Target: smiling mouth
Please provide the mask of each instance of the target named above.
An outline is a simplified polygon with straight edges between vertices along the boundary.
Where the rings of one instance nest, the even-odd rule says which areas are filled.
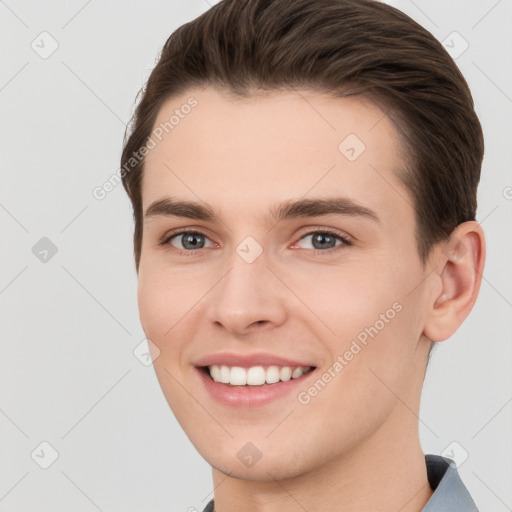
[[[234,367],[223,365],[206,366],[198,367],[208,378],[217,383],[224,384],[229,386],[246,387],[259,387],[267,385],[271,385],[293,380],[299,379],[315,370],[315,366],[296,367],[260,366],[256,366],[248,368]]]

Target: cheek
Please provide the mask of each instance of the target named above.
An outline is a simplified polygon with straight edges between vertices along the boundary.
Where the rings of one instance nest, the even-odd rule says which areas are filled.
[[[173,326],[178,324],[180,320],[190,308],[189,304],[192,299],[187,296],[192,293],[189,287],[184,286],[181,279],[172,279],[168,273],[159,271],[154,267],[148,272],[142,266],[139,275],[137,296],[140,321],[146,335],[162,350],[164,340],[171,338],[173,331]]]
[[[146,336],[158,347],[165,359],[171,358],[175,359],[182,354],[182,349],[188,345],[187,340],[194,338],[194,331],[199,325],[201,312],[206,302],[205,298],[217,279],[217,274],[207,276],[194,271],[166,267],[160,264],[147,261],[140,267],[137,296],[140,321]]]
[[[324,297],[315,303],[322,319],[336,334],[329,333],[321,324],[317,333],[323,333],[321,339],[330,357],[325,361],[324,376],[320,379],[327,384],[318,383],[318,399],[314,389],[301,390],[312,403],[305,408],[317,409],[324,428],[338,432],[340,445],[351,442],[384,421],[396,403],[396,396],[408,392],[407,383],[414,358],[419,326],[418,307],[414,300],[406,296],[409,290],[390,276],[385,280],[382,275],[368,282],[359,281],[359,286],[348,286],[350,280],[344,280],[345,287],[331,285],[325,287]],[[320,413],[330,405],[333,411],[349,411],[342,419],[334,413],[326,417]]]
[[[161,387],[172,410],[179,414],[180,410],[186,410],[187,395],[176,381],[183,381],[181,360],[185,351],[189,337],[185,331],[189,317],[193,312],[192,305],[197,301],[197,297],[190,297],[194,292],[179,279],[173,279],[151,266],[151,273],[147,273],[144,268],[139,274],[139,279],[137,295],[140,321],[145,334],[155,347],[150,346],[154,369]]]
[[[407,273],[394,267],[392,263],[388,265],[383,263],[358,267],[353,267],[345,272],[343,268],[314,280],[316,285],[307,287],[305,283],[297,289],[300,296],[307,297],[307,303],[314,312],[318,320],[311,317],[317,325],[316,332],[326,347],[332,363],[341,355],[348,371],[343,371],[356,378],[369,373],[369,368],[373,369],[385,378],[395,379],[401,375],[402,369],[410,363],[421,331],[420,304],[414,293],[409,293],[413,287],[409,283],[413,270]]]
[[[396,310],[401,308],[395,303],[403,301],[403,286],[386,266],[362,262],[358,264],[323,268],[312,273],[310,269],[287,276],[287,280],[297,295],[314,316],[310,315],[321,329],[321,338],[328,339],[350,340],[377,322],[380,328],[380,315],[385,315],[385,320],[393,319],[398,315]],[[383,271],[378,269],[384,267]]]
[[[137,297],[139,314],[142,327],[147,337],[158,345],[158,337],[157,333],[162,332],[164,328],[163,323],[165,316],[164,312],[169,308],[166,300],[165,293],[163,297],[162,295],[165,290],[158,286],[158,282],[146,276],[146,274],[142,269],[139,274]]]

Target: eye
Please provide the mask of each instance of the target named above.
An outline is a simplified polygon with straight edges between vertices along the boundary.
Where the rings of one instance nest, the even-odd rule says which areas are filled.
[[[298,248],[318,250],[325,252],[336,250],[342,246],[348,246],[352,245],[351,240],[347,237],[336,231],[324,228],[313,231],[311,231],[302,236],[297,243],[292,246],[293,249]],[[164,246],[171,246],[172,250],[176,249],[178,252],[187,253],[191,253],[196,250],[212,247],[216,245],[202,232],[194,230],[182,230],[184,231],[174,232],[164,238],[160,243]],[[310,247],[299,247],[298,243],[310,238]]]
[[[170,245],[177,249],[185,251],[191,251],[206,248],[206,241],[209,241],[208,237],[199,231],[182,231],[177,233],[173,233],[162,241],[162,245]],[[172,241],[176,239],[176,242]]]
[[[310,239],[310,247],[302,247],[302,248],[327,251],[332,250],[337,250],[336,247],[347,245],[352,245],[352,242],[346,237],[337,232],[333,232],[324,228],[321,230],[316,230],[308,233],[301,237],[299,241]]]

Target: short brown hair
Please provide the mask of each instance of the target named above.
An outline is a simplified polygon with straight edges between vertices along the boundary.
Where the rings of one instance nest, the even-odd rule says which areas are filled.
[[[421,262],[425,264],[431,249],[438,242],[447,239],[455,227],[462,222],[475,219],[477,203],[476,195],[484,149],[483,135],[467,82],[450,56],[433,35],[401,11],[376,0],[223,0],[192,21],[181,26],[170,35],[146,84],[140,92],[142,96],[125,134],[121,163],[123,184],[132,202],[135,223],[134,238],[135,263],[138,273],[142,239],[142,182],[145,160],[132,158],[148,141],[161,106],[165,101],[194,87],[218,86],[230,94],[248,97],[258,91],[286,90],[303,87],[339,96],[357,96],[368,98],[388,114],[401,137],[406,165],[399,177],[412,195],[416,220],[416,242]]]

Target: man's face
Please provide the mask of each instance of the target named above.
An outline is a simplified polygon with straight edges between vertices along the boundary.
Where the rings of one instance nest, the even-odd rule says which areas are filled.
[[[212,466],[242,478],[265,480],[296,476],[344,455],[347,460],[363,446],[400,436],[418,426],[414,410],[418,403],[429,342],[422,334],[429,281],[418,257],[414,235],[415,223],[411,196],[394,174],[402,165],[395,129],[380,109],[358,99],[334,98],[309,91],[273,93],[244,100],[231,99],[212,88],[189,91],[164,103],[154,127],[166,122],[178,109],[182,114],[169,132],[147,155],[142,188],[143,212],[165,197],[209,207],[219,219],[210,221],[186,216],[152,215],[144,220],[138,296],[141,324],[153,347],[154,366],[167,401],[194,446]],[[269,400],[256,403],[255,388],[216,384],[225,400],[216,399],[205,384],[206,373],[196,365],[207,355],[228,353],[242,356],[263,353],[316,367],[313,371],[286,382],[287,391]],[[325,214],[302,209],[306,215],[271,216],[286,202],[341,199],[367,210],[341,209]],[[243,391],[246,401],[227,404],[233,391]],[[196,107],[182,109],[191,95],[198,101]],[[199,234],[174,234],[188,230]]]

